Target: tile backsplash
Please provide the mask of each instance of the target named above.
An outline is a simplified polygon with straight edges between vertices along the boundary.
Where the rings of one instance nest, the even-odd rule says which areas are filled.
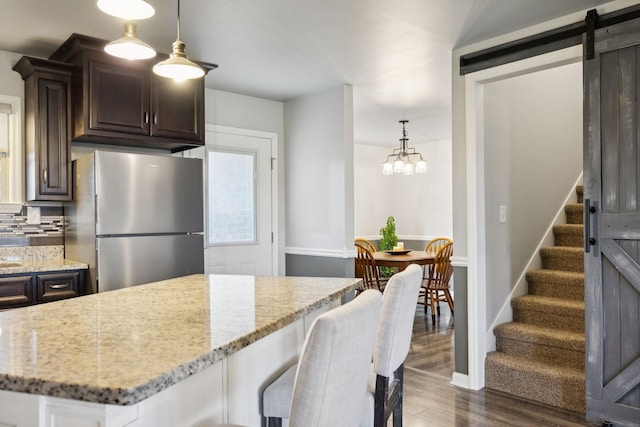
[[[39,224],[27,224],[26,206],[19,215],[0,214],[0,247],[15,246],[31,246],[54,245],[62,245],[64,242],[65,219],[63,209],[55,207],[42,207],[41,210]]]
[[[64,226],[65,216],[42,216],[40,219],[40,224],[27,224],[27,216],[22,216],[0,215],[0,238],[5,237],[12,237],[28,235],[47,236],[62,236],[64,233]]]

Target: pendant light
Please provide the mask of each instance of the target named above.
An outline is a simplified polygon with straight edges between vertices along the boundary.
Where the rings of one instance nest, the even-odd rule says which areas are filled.
[[[155,50],[150,46],[137,38],[136,37],[136,24],[128,21],[124,23],[125,29],[124,35],[119,39],[113,41],[107,44],[103,49],[109,54],[118,57],[131,60],[146,59],[153,58],[156,54]]]
[[[154,15],[155,11],[153,7],[150,4],[143,0],[97,0],[97,6],[105,13],[126,20],[139,20],[146,19]]]
[[[383,164],[383,174],[386,175],[397,174],[412,175],[415,173],[426,173],[426,161],[423,159],[421,154],[416,152],[415,149],[408,146],[408,136],[405,128],[405,124],[408,123],[408,120],[401,120],[402,128],[403,137],[399,139],[401,145],[399,149],[394,149],[392,154],[388,155],[386,160]],[[419,159],[414,162],[411,157]]]
[[[198,65],[188,59],[184,51],[185,45],[180,38],[180,0],[178,0],[177,31],[177,39],[172,45],[172,52],[168,59],[157,64],[153,68],[153,72],[158,75],[163,77],[172,78],[178,81],[199,78],[205,75],[204,70]]]

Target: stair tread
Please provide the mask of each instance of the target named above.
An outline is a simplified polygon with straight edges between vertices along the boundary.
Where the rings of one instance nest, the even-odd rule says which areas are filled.
[[[492,352],[487,354],[485,361],[486,377],[486,387],[531,400],[577,412],[585,413],[586,379],[584,369],[565,366],[557,366],[547,362],[539,361],[506,353]]]
[[[585,346],[585,334],[581,333],[545,327],[526,323],[516,322],[509,322],[498,325],[494,328],[494,335],[514,340],[527,342],[542,345],[546,345],[576,351],[584,352]]]
[[[563,253],[563,252],[572,254],[583,253],[583,248],[581,247],[567,246],[545,246],[547,247],[542,247],[540,250],[544,252],[548,252]]]
[[[553,232],[560,231],[567,234],[574,234],[581,235],[584,231],[584,225],[582,224],[557,224],[553,226]]]
[[[556,313],[560,310],[564,310],[570,312],[575,312],[577,311],[584,312],[584,301],[551,297],[536,295],[526,294],[512,299],[512,303],[518,305],[524,305],[530,307],[537,307],[537,311],[548,312],[552,312]]]
[[[487,355],[487,360],[491,359],[492,362],[496,362],[509,367],[510,369],[520,371],[528,371],[534,374],[538,374],[575,380],[580,381],[585,379],[585,374],[584,370],[563,366],[559,366],[545,362],[529,358],[525,358],[506,353],[498,352],[489,352]]]
[[[584,280],[584,272],[576,272],[563,270],[543,269],[538,269],[536,270],[531,270],[527,272],[527,276],[536,277],[534,278],[556,279],[563,280],[567,279],[574,280]]]

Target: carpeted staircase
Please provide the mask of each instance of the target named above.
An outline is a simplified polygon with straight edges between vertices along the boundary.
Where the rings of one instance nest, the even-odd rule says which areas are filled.
[[[485,387],[576,412],[585,412],[585,385],[584,362],[585,355],[583,222],[582,185],[576,188],[579,203],[567,205],[565,209],[567,224],[553,226],[555,246],[541,248],[542,269],[528,272],[526,276],[529,294],[512,299],[513,322],[497,325],[494,330],[497,350],[488,354],[485,363]]]

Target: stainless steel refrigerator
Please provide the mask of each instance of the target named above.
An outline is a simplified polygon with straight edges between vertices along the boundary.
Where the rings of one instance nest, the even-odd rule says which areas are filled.
[[[88,292],[103,292],[145,283],[204,272],[203,211],[203,169],[202,160],[165,156],[101,151],[73,160],[74,188],[74,201],[66,205],[65,257],[89,264]]]

